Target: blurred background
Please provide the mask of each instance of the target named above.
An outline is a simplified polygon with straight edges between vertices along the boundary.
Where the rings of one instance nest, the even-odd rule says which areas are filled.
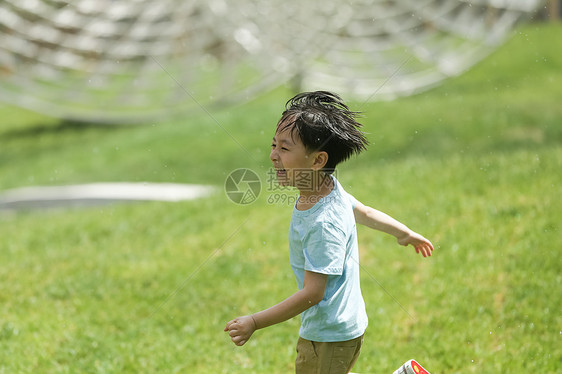
[[[187,114],[199,105],[225,105],[244,102],[288,82],[297,91],[327,88],[352,98],[363,100],[386,100],[423,91],[440,83],[443,79],[460,74],[490,53],[509,37],[514,26],[525,20],[557,19],[560,15],[560,2],[539,0],[413,1],[363,0],[339,3],[241,0],[182,1],[172,0],[149,1],[87,0],[66,1],[52,0],[0,1],[0,101],[68,120],[109,123],[134,123]]]

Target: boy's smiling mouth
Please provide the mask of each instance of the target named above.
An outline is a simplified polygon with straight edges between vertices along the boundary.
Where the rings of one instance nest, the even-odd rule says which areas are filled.
[[[278,179],[281,178],[285,178],[287,174],[286,170],[284,169],[276,168],[276,174]]]

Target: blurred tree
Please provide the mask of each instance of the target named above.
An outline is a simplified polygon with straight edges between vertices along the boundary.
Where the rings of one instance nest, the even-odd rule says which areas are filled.
[[[552,21],[556,21],[556,22],[560,20],[562,8],[562,0],[549,0],[547,4],[547,6],[548,18]]]

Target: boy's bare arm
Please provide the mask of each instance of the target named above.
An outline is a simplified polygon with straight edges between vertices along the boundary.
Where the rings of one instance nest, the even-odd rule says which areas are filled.
[[[424,257],[431,256],[431,252],[434,250],[432,243],[421,235],[413,231],[400,222],[386,214],[373,208],[367,206],[357,201],[354,211],[356,222],[371,228],[387,233],[396,237],[399,244],[406,246],[410,244],[414,247],[417,253],[421,253]]]
[[[279,323],[283,322],[298,315],[304,311],[317,304],[323,299],[328,278],[328,275],[305,271],[303,288],[278,304],[265,310],[252,315],[239,317],[232,320],[227,323],[224,331],[228,331],[233,343],[239,346],[243,345],[248,341],[255,330],[263,328]]]

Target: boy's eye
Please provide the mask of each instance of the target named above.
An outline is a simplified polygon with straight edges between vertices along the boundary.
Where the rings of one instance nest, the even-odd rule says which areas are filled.
[[[289,149],[285,147],[281,147],[281,150],[288,151]],[[270,146],[273,148],[276,148],[277,145],[274,143]]]

